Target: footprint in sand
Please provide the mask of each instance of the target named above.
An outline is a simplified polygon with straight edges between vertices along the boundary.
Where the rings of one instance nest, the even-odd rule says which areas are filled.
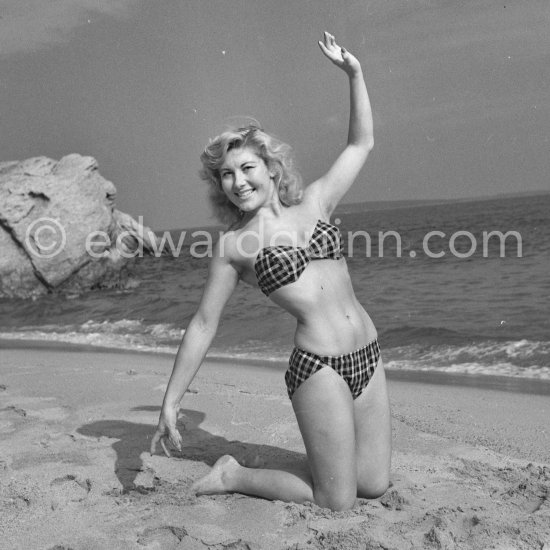
[[[9,433],[15,431],[20,423],[26,421],[27,413],[25,409],[12,405],[0,409],[0,414],[3,413],[0,422],[0,433]]]
[[[11,412],[16,415],[21,417],[25,417],[27,416],[27,412],[25,409],[18,407],[12,405],[5,408],[4,410],[7,411]]]
[[[531,463],[519,469],[503,468],[498,470],[498,477],[504,481],[509,487],[500,493],[500,498],[505,501],[510,500],[530,514],[535,513],[547,504],[550,494],[550,469],[545,466],[537,466]]]
[[[50,486],[54,497],[51,504],[53,510],[61,505],[71,502],[80,502],[87,498],[88,495],[91,490],[92,484],[88,478],[84,480],[74,475],[69,474],[65,476],[57,478],[51,481]]]
[[[138,537],[137,543],[142,546],[154,548],[162,548],[163,550],[167,550],[177,547],[183,538],[187,536],[187,531],[183,528],[171,526],[160,526],[162,527],[149,528],[142,532]]]

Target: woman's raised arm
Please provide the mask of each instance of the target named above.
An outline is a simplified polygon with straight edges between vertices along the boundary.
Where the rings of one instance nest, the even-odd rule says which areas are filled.
[[[165,454],[170,457],[170,453],[165,441],[166,437],[176,449],[181,450],[182,438],[176,427],[179,404],[200,366],[216,333],[219,321],[224,307],[237,285],[239,278],[238,272],[233,266],[224,252],[224,238],[222,237],[215,246],[206,283],[198,309],[188,325],[176,356],[172,373],[165,394],[158,425],[150,446],[150,451],[153,455],[159,442]]]
[[[350,107],[349,124],[347,145],[326,174],[307,188],[307,192],[316,197],[326,214],[330,215],[355,180],[366,160],[373,146],[373,122],[370,102],[360,63],[357,58],[345,49],[336,44],[334,36],[325,32],[323,41],[319,41],[319,46],[324,54],[332,63],[345,72],[349,79],[350,93]]]

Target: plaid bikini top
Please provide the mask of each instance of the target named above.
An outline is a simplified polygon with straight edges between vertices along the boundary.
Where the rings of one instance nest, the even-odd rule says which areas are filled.
[[[311,239],[306,247],[294,247],[289,245],[264,247],[260,250],[254,264],[255,273],[261,290],[267,296],[276,290],[284,286],[297,281],[312,259],[332,259],[337,260],[341,258],[341,234],[337,227],[318,219]]]

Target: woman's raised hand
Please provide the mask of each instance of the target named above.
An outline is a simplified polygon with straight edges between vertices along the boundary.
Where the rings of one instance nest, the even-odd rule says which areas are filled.
[[[346,72],[349,76],[353,76],[357,74],[361,71],[361,65],[357,58],[344,48],[336,44],[334,36],[325,31],[323,41],[319,41],[319,45],[325,56],[329,59],[337,66]]]
[[[171,455],[166,444],[165,439],[179,451],[182,449],[182,438],[176,426],[179,407],[163,407],[157,428],[152,440],[149,453],[154,454],[156,450],[157,444],[160,441],[161,446],[166,456],[170,457]]]

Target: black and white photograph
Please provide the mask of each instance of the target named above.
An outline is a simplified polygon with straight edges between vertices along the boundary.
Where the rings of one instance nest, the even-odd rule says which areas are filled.
[[[550,550],[550,2],[541,0],[0,0],[0,548],[8,550],[490,550]]]

